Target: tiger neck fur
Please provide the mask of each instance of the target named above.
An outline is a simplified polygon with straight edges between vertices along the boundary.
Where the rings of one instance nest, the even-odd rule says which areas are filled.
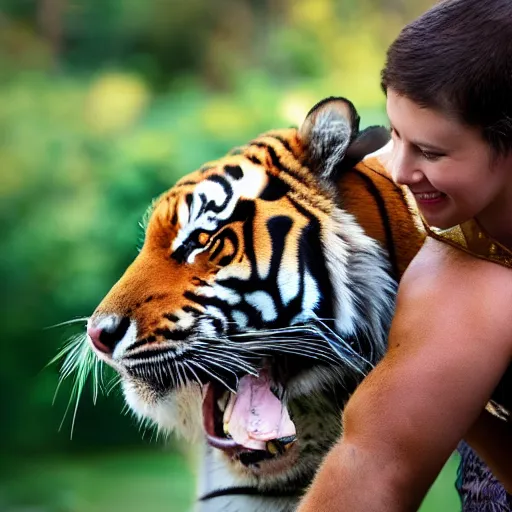
[[[384,168],[376,158],[369,158],[341,176],[338,187],[341,193],[341,208],[335,210],[324,235],[324,254],[332,282],[337,333],[344,336],[358,328],[364,330],[378,342],[372,359],[377,360],[385,350],[386,337],[394,307],[393,300],[396,283],[423,242],[425,236],[418,217],[406,192],[392,183]],[[306,485],[296,489],[296,496],[285,495],[286,482],[277,480],[264,486],[278,492],[282,488],[281,496],[271,495],[230,494],[210,498],[197,504],[197,512],[216,512],[220,510],[231,512],[293,512]],[[257,491],[261,483],[234,475],[219,453],[210,447],[205,447],[202,470],[198,490],[199,496],[221,489],[250,485]],[[321,404],[316,416],[302,427],[318,447],[334,442],[341,433],[341,421],[335,411],[327,412],[326,404]],[[356,294],[349,300],[356,307],[366,307],[364,313],[355,315],[346,312],[346,301],[343,310],[338,305],[351,293]],[[301,385],[304,394],[318,388],[318,380],[322,380],[322,375],[316,374],[304,379]],[[313,476],[315,467],[322,460],[320,455],[311,462]],[[350,277],[346,271],[347,267],[351,269]],[[365,323],[355,322],[363,318]]]

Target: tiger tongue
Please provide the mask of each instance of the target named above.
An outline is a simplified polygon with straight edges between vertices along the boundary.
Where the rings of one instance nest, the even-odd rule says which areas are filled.
[[[225,411],[223,421],[231,437],[240,445],[253,450],[266,450],[266,441],[296,435],[295,427],[289,416],[287,409],[271,391],[268,371],[262,370],[258,377],[248,376],[243,377],[240,381],[237,394],[231,396]]]

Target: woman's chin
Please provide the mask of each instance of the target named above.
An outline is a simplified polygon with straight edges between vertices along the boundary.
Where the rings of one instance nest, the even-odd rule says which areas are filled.
[[[460,224],[470,219],[469,215],[454,211],[454,209],[450,203],[448,198],[444,198],[443,200],[436,203],[428,204],[420,204],[418,201],[418,207],[424,220],[429,226],[444,230]]]

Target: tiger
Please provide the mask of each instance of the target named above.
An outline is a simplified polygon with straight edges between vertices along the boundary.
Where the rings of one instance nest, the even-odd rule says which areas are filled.
[[[148,419],[164,432],[175,431],[200,444],[202,454],[197,487],[197,511],[289,512],[295,510],[325,454],[342,434],[342,411],[351,393],[383,355],[394,306],[397,283],[426,236],[406,191],[394,184],[375,154],[390,138],[384,127],[359,128],[360,116],[348,98],[328,97],[315,105],[298,128],[272,130],[185,176],[151,204],[142,249],[120,279],[106,295],[87,322],[86,349],[119,373],[125,401],[137,417]]]

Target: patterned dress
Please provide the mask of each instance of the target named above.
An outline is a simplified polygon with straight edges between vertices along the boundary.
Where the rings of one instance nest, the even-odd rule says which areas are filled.
[[[458,471],[456,487],[462,502],[462,512],[499,512],[512,511],[512,495],[508,494],[486,465],[465,442],[461,442],[458,447],[461,458],[461,462]],[[488,260],[512,269],[512,251],[491,238],[475,220],[471,220],[465,223],[443,231],[426,227],[429,236],[453,246],[479,258]],[[512,409],[512,369],[510,366],[494,393],[491,402],[493,410],[505,421],[510,421],[509,414]]]
[[[465,442],[461,442],[458,447],[458,451],[461,457],[461,463],[458,469],[456,487],[461,499],[463,512],[499,512],[512,511],[512,496],[508,494],[486,465]]]

